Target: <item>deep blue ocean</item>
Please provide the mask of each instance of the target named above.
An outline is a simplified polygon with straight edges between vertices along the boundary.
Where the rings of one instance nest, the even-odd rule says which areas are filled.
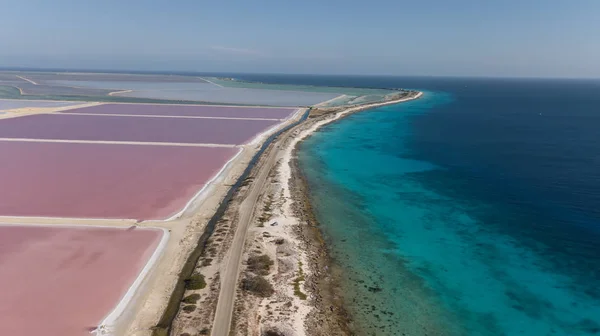
[[[426,91],[425,97],[416,101],[362,112],[325,127],[302,144],[299,154],[300,163],[309,183],[313,204],[323,232],[329,244],[336,269],[341,273],[344,297],[357,335],[600,335],[600,81],[568,80],[357,77],[314,77],[254,76],[247,79],[284,83],[411,88]]]

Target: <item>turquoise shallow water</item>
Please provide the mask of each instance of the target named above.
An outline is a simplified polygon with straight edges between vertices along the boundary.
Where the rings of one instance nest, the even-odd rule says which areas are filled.
[[[551,128],[553,124],[539,126],[537,118],[531,124],[539,133],[519,132],[528,122],[515,122],[520,118],[532,118],[543,112],[551,114],[555,103],[526,115],[509,114],[505,120],[495,113],[485,116],[477,102],[485,97],[493,110],[495,101],[508,99],[495,90],[463,94],[430,92],[421,100],[359,113],[326,127],[302,144],[299,154],[301,167],[307,177],[316,214],[329,245],[336,270],[340,272],[346,305],[355,321],[353,326],[360,335],[600,335],[600,302],[597,288],[600,247],[597,232],[599,222],[595,209],[597,174],[577,160],[595,157],[593,152],[583,153],[581,158],[561,153],[573,153],[565,141],[555,148],[552,142],[561,137],[558,132],[571,132],[562,119],[554,121],[561,125],[552,137],[543,138],[540,127]],[[582,168],[567,182],[564,160]],[[587,171],[588,190],[578,188],[577,181]],[[549,165],[555,168],[556,178],[542,179],[538,177],[550,172]],[[584,124],[597,121],[585,113]],[[520,146],[497,146],[512,140]],[[585,138],[586,126],[580,126],[579,135]],[[542,167],[530,176],[528,168]],[[483,122],[474,127],[477,117]]]

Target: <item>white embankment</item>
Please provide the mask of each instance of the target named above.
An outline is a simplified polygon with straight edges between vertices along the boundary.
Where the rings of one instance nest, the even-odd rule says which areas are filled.
[[[169,231],[163,228],[150,228],[153,229],[159,229],[163,231],[163,235],[159,243],[154,252],[138,276],[128,290],[115,307],[100,323],[98,327],[93,331],[91,333],[97,336],[116,336],[114,333],[115,325],[117,321],[123,314],[127,307],[131,302],[137,291],[160,257],[167,244],[170,235]]]
[[[208,187],[210,187],[213,182],[218,179],[238,156],[243,152],[244,148],[240,148],[237,154],[235,155],[229,160],[226,163],[217,174],[214,175],[210,180],[206,182],[200,190],[192,197],[180,211],[168,218],[163,221],[169,221],[174,220],[178,218],[197,200]]]

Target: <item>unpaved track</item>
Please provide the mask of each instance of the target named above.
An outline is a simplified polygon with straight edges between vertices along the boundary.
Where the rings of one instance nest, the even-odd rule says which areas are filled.
[[[211,334],[213,336],[228,336],[230,331],[236,292],[236,287],[246,238],[249,226],[252,221],[256,205],[263,186],[265,185],[270,172],[277,161],[279,152],[278,147],[289,135],[289,130],[284,133],[270,145],[271,147],[266,153],[267,155],[261,164],[257,165],[258,174],[250,185],[250,189],[247,196],[238,208],[239,217],[238,226],[236,230],[230,250],[225,258],[224,265],[220,273],[221,284],[218,301]]]

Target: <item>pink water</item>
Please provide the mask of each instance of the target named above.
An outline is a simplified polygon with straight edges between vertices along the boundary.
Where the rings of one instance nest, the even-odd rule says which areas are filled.
[[[105,141],[159,142],[224,144],[239,145],[248,142],[257,135],[275,126],[279,121],[273,120],[206,119],[111,116],[58,114],[40,114],[0,120],[0,138],[18,138]]]
[[[173,116],[191,116],[214,117],[258,118],[266,118],[283,119],[288,117],[297,109],[291,108],[275,108],[253,107],[216,106],[208,105],[162,105],[140,104],[105,104],[101,105],[69,110],[62,113],[83,113],[106,114],[154,115]]]
[[[239,151],[235,148],[89,144],[64,143],[0,142],[0,156],[2,160],[0,167],[0,216],[21,216],[87,218],[150,219],[164,219],[176,213]]]
[[[163,233],[159,230],[139,229],[132,230],[105,228],[79,228],[16,226],[0,226],[0,335],[31,336],[87,336],[91,328],[95,327],[109,314],[129,288],[156,248]]]

